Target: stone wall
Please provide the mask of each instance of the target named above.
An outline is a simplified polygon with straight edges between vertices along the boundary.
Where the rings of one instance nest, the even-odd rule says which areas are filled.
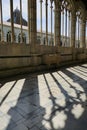
[[[46,69],[58,67],[63,63],[63,65],[70,62],[73,64],[75,61],[76,60],[77,64],[79,62],[86,61],[87,57],[86,51],[85,49],[85,53],[83,49],[76,49],[76,54],[75,51],[74,51],[76,58],[74,61],[73,58],[73,49],[71,48],[56,47],[39,45],[33,45],[27,44],[29,45],[23,44],[13,44],[15,43],[8,44],[4,43],[0,43],[0,77],[6,76],[8,75],[19,74],[20,70],[24,73],[25,72],[31,72],[41,70],[46,70]],[[7,74],[4,72],[8,72]],[[15,68],[15,72],[14,70]]]

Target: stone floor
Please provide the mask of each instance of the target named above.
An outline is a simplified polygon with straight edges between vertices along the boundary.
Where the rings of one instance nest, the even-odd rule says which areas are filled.
[[[17,77],[8,79],[4,79],[0,81],[0,130],[87,130],[87,64],[71,67],[61,69],[54,72],[45,73],[32,75],[32,76],[29,75],[21,77]]]

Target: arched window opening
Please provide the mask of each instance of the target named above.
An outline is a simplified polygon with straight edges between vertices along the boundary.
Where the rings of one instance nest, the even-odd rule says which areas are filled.
[[[70,41],[71,27],[71,14],[70,3],[65,0],[62,1],[61,10],[61,46],[70,47]]]
[[[14,34],[14,42],[16,42],[16,34]]]
[[[26,43],[26,35],[23,33],[22,39],[23,43]]]
[[[44,46],[46,43],[46,38],[44,36]]]
[[[10,30],[7,34],[7,42],[11,42],[11,32]]]
[[[21,33],[19,33],[18,38],[18,43],[26,43],[26,36],[24,32],[22,35],[21,37]],[[22,40],[21,42],[21,38],[22,36]]]
[[[21,43],[21,34],[19,34],[18,37],[18,43]]]
[[[39,36],[37,36],[37,43],[40,44],[40,41],[41,37]]]

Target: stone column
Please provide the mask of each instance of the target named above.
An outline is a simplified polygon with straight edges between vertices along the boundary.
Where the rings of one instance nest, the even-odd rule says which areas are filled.
[[[36,19],[36,0],[28,0],[28,27],[29,39],[29,43],[32,44],[36,44],[36,40],[37,36],[36,38],[37,33],[36,24],[37,26]]]
[[[78,29],[78,48],[80,48],[80,16],[77,16]]]
[[[64,46],[64,8],[62,11],[62,46]]]
[[[46,5],[45,3],[46,11],[46,45],[48,45],[48,0],[46,0]]]
[[[75,43],[76,29],[76,12],[75,11],[71,11],[71,40],[72,54],[72,59],[75,60],[76,60],[76,56],[77,56],[75,48]]]
[[[85,34],[86,28],[86,20],[85,19],[81,19],[81,24],[80,33],[81,31],[80,36],[80,41],[81,39],[80,47],[85,49],[86,47],[85,35],[86,33]]]
[[[42,32],[42,4],[43,0],[40,0],[40,27],[41,33],[40,31],[41,35],[41,40],[40,38],[41,42],[40,44],[43,44],[42,41],[43,43],[42,39],[42,35],[43,37]]]
[[[52,29],[53,27],[53,20],[52,22],[53,18],[52,12],[53,10],[53,4],[52,6],[53,0],[50,0],[51,4],[50,8],[51,10],[50,9],[51,13],[51,46],[53,43],[53,37],[52,39],[53,35],[52,33],[53,33]]]
[[[87,19],[86,21],[86,25],[85,34],[85,38],[86,46],[85,44],[87,50],[87,36],[86,38],[87,34]]]
[[[2,0],[0,0],[0,16],[1,28],[1,40],[2,42],[4,38],[3,35],[3,21],[2,8]]]
[[[68,29],[68,33],[70,45],[71,48],[71,41],[70,43],[71,35],[71,12],[69,10],[69,24]]]
[[[21,44],[23,42],[23,38],[22,25],[22,0],[20,0],[20,20],[21,32]]]
[[[11,42],[14,42],[14,26],[13,13],[13,0],[10,0],[10,9],[11,21]]]
[[[61,2],[57,0],[55,0],[55,13],[54,16],[55,14],[54,18],[55,16],[54,20],[55,22],[54,29],[54,42],[55,46],[60,46],[61,34]]]
[[[67,47],[67,12],[68,12],[66,7],[65,12],[65,18],[66,16],[65,21],[65,47]]]
[[[71,13],[71,47],[74,48],[75,48],[75,40],[76,28],[76,13],[77,12],[73,11]]]

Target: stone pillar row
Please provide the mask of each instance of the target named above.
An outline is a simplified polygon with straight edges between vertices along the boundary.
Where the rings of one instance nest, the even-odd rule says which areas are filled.
[[[28,4],[27,2],[28,8],[27,7],[28,13],[28,29],[29,43],[32,44],[36,44],[37,40],[37,21],[36,16],[37,10],[36,8],[37,4],[37,0],[27,0]],[[54,28],[54,40],[55,46],[60,46],[61,34],[61,0],[54,0],[55,7],[54,14],[54,19],[55,23]],[[72,9],[71,12],[71,47],[75,48],[75,41],[76,25],[76,13],[75,9]],[[81,26],[80,33],[81,31],[80,37],[81,43],[81,47],[84,47],[85,49],[85,37],[86,25],[86,21],[83,17],[81,20]],[[10,0],[10,7],[11,21],[12,41],[13,43],[14,41],[14,30],[13,13],[13,0]],[[45,0],[46,8],[46,44],[48,44],[48,0]],[[0,19],[1,23],[2,37],[3,39],[3,24],[2,7],[2,0],[0,0]],[[44,0],[40,0],[41,4],[41,36],[42,34],[42,1]],[[51,0],[51,23],[52,21],[52,4],[53,0]],[[21,0],[20,0],[20,4],[21,16],[22,18],[22,7]],[[22,33],[22,22],[20,18],[21,24],[21,35]],[[51,24],[51,36],[52,34],[52,22]],[[67,27],[67,23],[66,24],[66,29]],[[62,32],[63,34],[63,29]],[[66,21],[67,22],[67,18]],[[67,16],[67,13],[66,14]],[[64,25],[64,22],[63,23]]]

